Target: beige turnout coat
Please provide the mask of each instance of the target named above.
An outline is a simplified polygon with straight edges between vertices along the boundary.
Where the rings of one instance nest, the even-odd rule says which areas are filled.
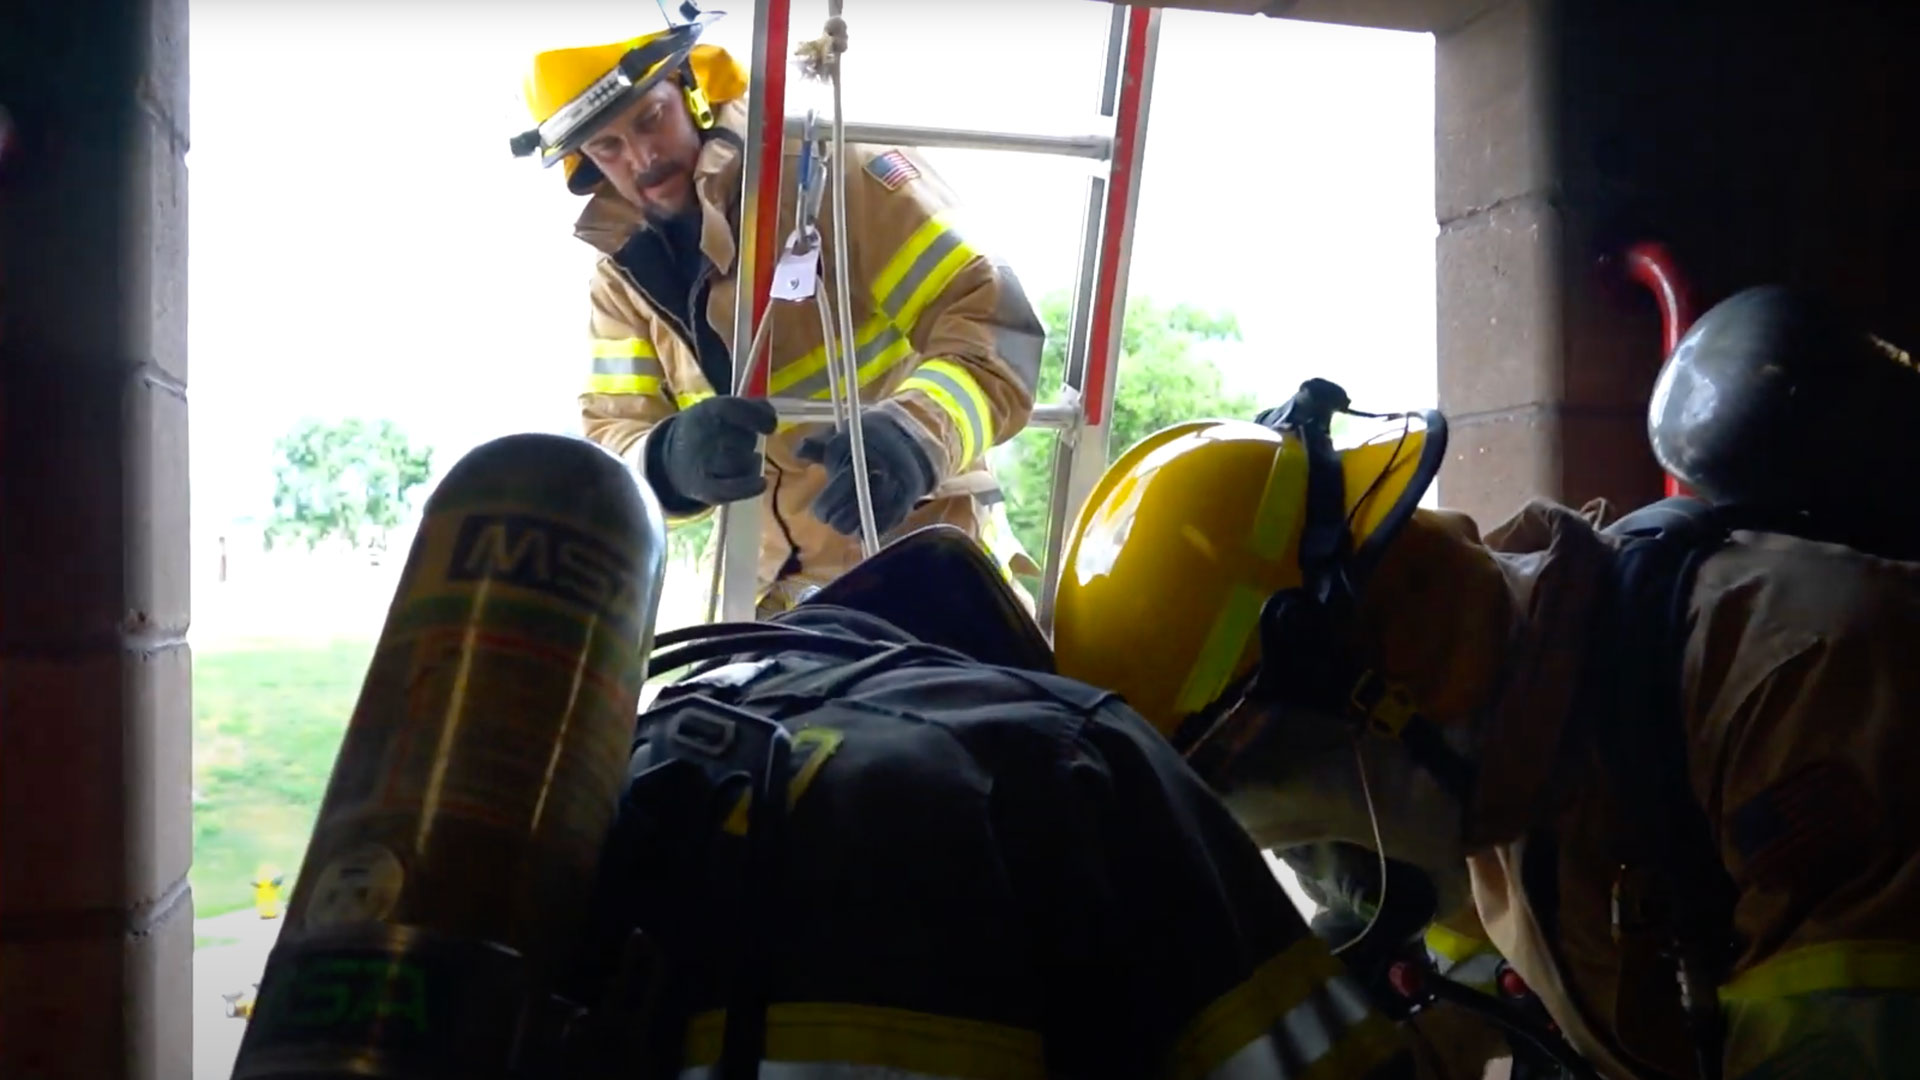
[[[998,487],[986,466],[985,451],[1023,429],[1032,408],[1045,331],[1014,274],[971,243],[952,220],[956,199],[921,157],[911,150],[853,144],[844,155],[850,279],[862,402],[903,420],[933,463],[939,486],[893,534],[936,522],[955,523],[986,542],[1005,567],[1031,574],[1035,569],[1007,531]],[[701,241],[710,287],[701,311],[691,311],[692,295],[667,296],[654,266],[660,249],[639,212],[603,183],[577,222],[576,233],[601,252],[591,283],[592,370],[580,402],[586,437],[639,464],[643,441],[661,420],[709,395],[731,391],[714,381],[733,377],[725,354],[732,347],[744,104],[733,101],[716,112],[720,122],[699,156],[693,184],[705,218]],[[822,424],[785,424],[767,443],[763,533],[758,578],[763,605],[784,606],[805,586],[828,583],[860,559],[859,538],[835,532],[812,516],[810,505],[828,479],[824,468],[797,460],[795,449]],[[773,323],[766,359],[769,396],[829,400],[828,373],[816,303],[774,300],[768,310]],[[818,227],[825,241],[817,286],[833,296],[832,199],[822,198]],[[795,227],[797,154],[787,155],[778,235],[783,241]]]
[[[1838,546],[1777,535],[1736,533],[1734,543],[1704,561],[1695,584],[1683,674],[1684,717],[1693,794],[1705,810],[1739,893],[1733,927],[1744,948],[1720,994],[1726,1012],[1725,1077],[1888,1077],[1920,1074],[1920,639],[1920,564],[1878,558]],[[1620,857],[1612,807],[1618,788],[1601,767],[1582,725],[1606,720],[1582,715],[1579,670],[1610,555],[1594,521],[1561,507],[1537,502],[1488,535],[1523,620],[1483,751],[1482,782],[1469,826],[1474,897],[1489,937],[1543,1000],[1567,1037],[1609,1078],[1693,1076],[1669,967],[1613,940],[1609,898]]]

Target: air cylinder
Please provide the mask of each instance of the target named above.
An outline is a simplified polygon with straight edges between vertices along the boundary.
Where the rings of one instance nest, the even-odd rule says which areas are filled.
[[[656,499],[615,456],[590,442],[556,435],[519,433],[486,443],[465,454],[430,496],[346,733],[232,1074],[233,1080],[491,1078],[513,1075],[509,1065],[579,940],[600,854],[621,790],[664,572],[667,534]]]

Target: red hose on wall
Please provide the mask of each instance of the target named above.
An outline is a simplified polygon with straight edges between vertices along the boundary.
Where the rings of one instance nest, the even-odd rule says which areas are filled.
[[[1652,292],[1661,312],[1663,323],[1663,362],[1671,356],[1697,314],[1691,291],[1681,275],[1671,254],[1664,245],[1648,242],[1630,247],[1625,258],[1625,271],[1630,278]],[[1664,494],[1669,497],[1688,493],[1672,475],[1664,477]]]

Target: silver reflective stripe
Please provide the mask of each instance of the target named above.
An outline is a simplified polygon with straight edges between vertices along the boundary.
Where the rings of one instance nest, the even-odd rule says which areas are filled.
[[[1458,963],[1445,966],[1435,965],[1446,978],[1464,985],[1484,988],[1493,985],[1504,959],[1497,953],[1485,952],[1470,957]]]
[[[965,422],[970,430],[963,442],[975,456],[984,451],[989,433],[973,391],[946,371],[931,365],[923,365],[913,373],[910,382],[925,382],[934,384],[946,390],[965,416]],[[970,460],[959,465],[970,464]]]
[[[596,375],[642,375],[659,377],[664,375],[663,367],[658,359],[651,357],[595,357],[592,362],[592,373]]]
[[[1008,365],[1028,392],[1036,390],[1047,330],[1030,302],[1018,277],[1010,267],[996,260],[993,264],[998,284],[998,300],[994,316],[994,348]]]
[[[997,325],[994,330],[993,339],[995,351],[1011,368],[1023,389],[1031,393],[1036,389],[1045,343],[1044,333],[1033,333]]]
[[[962,244],[962,239],[954,229],[950,227],[944,229],[933,239],[881,302],[882,309],[890,319],[897,323],[910,298],[927,280],[943,259]]]
[[[888,324],[872,340],[859,344],[856,350],[856,358],[859,366],[863,367],[905,339],[898,327]],[[829,368],[823,367],[818,371],[813,373],[791,386],[780,390],[780,396],[805,397],[825,397],[829,388]]]
[[[1351,1027],[1370,1016],[1370,1006],[1361,988],[1345,975],[1333,977],[1279,1019],[1269,1031],[1248,1044],[1206,1075],[1206,1080],[1291,1080],[1301,1077],[1332,1050]]]
[[[947,1076],[880,1065],[824,1062],[798,1062],[762,1061],[759,1066],[760,1080],[954,1080]],[[717,1080],[719,1073],[716,1065],[682,1069],[679,1080]]]

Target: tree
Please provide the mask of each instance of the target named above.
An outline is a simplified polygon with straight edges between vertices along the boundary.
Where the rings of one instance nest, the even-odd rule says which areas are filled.
[[[332,425],[308,418],[277,442],[273,512],[263,535],[269,551],[281,538],[302,541],[309,551],[330,540],[342,541],[354,549],[383,544],[389,531],[399,525],[411,507],[408,496],[431,476],[432,448],[414,445],[393,421],[350,419]]]
[[[702,566],[713,536],[718,516],[717,511],[695,521],[671,524],[668,529],[669,558],[676,562],[682,562],[690,566]]]
[[[1211,417],[1253,418],[1259,407],[1252,395],[1227,393],[1220,371],[1210,358],[1193,353],[1195,345],[1242,340],[1237,320],[1230,312],[1209,312],[1184,304],[1165,307],[1145,297],[1131,297],[1127,305],[1108,440],[1109,463],[1142,437],[1176,422]],[[994,450],[994,468],[1006,497],[1009,521],[1016,536],[1037,562],[1044,557],[1052,476],[1052,433],[1027,432]],[[1039,383],[1043,391],[1062,385],[1071,303],[1063,290],[1045,297],[1039,309],[1048,331]]]

